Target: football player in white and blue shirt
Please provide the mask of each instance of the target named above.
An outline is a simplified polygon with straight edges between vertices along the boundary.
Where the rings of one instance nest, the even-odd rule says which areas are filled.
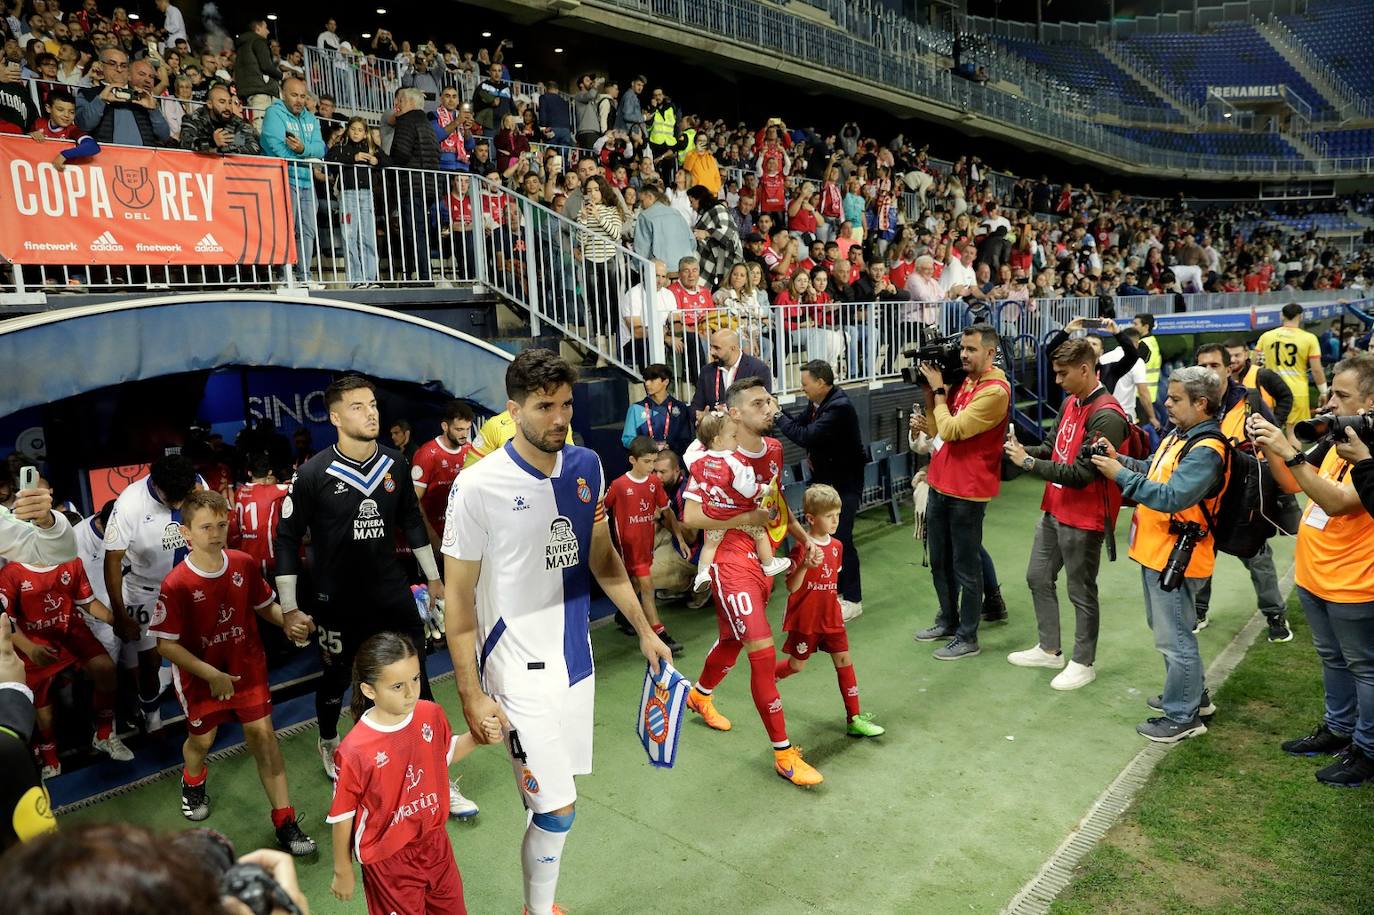
[[[148,626],[163,580],[190,550],[180,531],[180,504],[191,491],[206,487],[188,458],[180,455],[167,455],[152,463],[148,476],[131,482],[119,495],[105,527],[104,578],[117,633],[123,641],[121,667],[138,670],[138,688],[145,730],[152,731],[161,727],[158,700],[162,690],[158,672],[161,660],[156,651],[156,639],[148,634]]]
[[[507,407],[518,430],[510,441],[459,475],[450,494],[443,545],[449,645],[464,713],[472,733],[481,740],[481,720],[498,715],[521,797],[532,815],[522,843],[525,906],[530,915],[552,914],[563,846],[574,817],[576,794],[573,777],[591,772],[594,668],[588,631],[591,574],[639,633],[641,650],[655,670],[671,662],[671,652],[649,627],[619,555],[614,551],[602,501],[605,478],[597,455],[588,449],[564,444],[571,422],[575,369],[549,350],[533,349],[519,354],[506,371]]]

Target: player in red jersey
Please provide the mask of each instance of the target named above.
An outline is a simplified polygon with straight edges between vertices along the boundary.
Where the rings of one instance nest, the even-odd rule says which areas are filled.
[[[38,738],[37,749],[45,780],[60,774],[49,691],[58,674],[74,665],[82,669],[93,679],[96,728],[91,746],[118,761],[133,760],[133,754],[113,731],[117,683],[114,663],[85,623],[78,608],[107,623],[113,623],[113,613],[94,596],[80,558],[52,566],[36,566],[12,561],[0,570],[0,609],[9,613],[14,622],[13,645],[23,657],[26,684],[33,693]]]
[[[157,638],[157,651],[174,665],[173,682],[186,715],[188,735],[183,745],[182,813],[195,822],[209,816],[206,757],[212,747],[218,726],[234,719],[242,723],[246,744],[252,753],[271,806],[271,815],[279,845],[294,856],[314,853],[316,845],[301,829],[289,800],[285,767],[272,723],[266,658],[257,628],[255,613],[279,626],[295,641],[305,640],[314,629],[311,619],[297,609],[284,616],[256,561],[241,551],[225,551],[228,532],[228,503],[220,493],[202,490],[190,494],[182,504],[181,534],[190,546],[189,555],[164,578],[148,632]]]
[[[786,580],[789,594],[783,628],[787,635],[782,651],[789,657],[778,662],[775,678],[781,680],[801,671],[809,657],[816,651],[830,653],[834,664],[845,709],[847,733],[852,736],[877,737],[886,730],[872,721],[872,713],[861,713],[857,682],[850,654],[837,588],[838,577],[843,561],[843,544],[832,536],[839,525],[842,502],[838,492],[828,484],[816,484],[806,490],[803,505],[814,541],[822,550],[822,562],[810,567],[805,562],[805,548],[799,543],[791,552],[791,569]]]
[[[608,486],[604,500],[613,535],[628,574],[638,591],[642,609],[653,630],[676,657],[681,655],[685,648],[668,634],[658,615],[651,572],[657,522],[661,517],[673,537],[681,554],[690,555],[690,548],[669,503],[666,490],[654,471],[659,450],[655,441],[647,436],[638,436],[631,441],[629,449],[630,470]],[[635,631],[617,610],[617,625],[629,635]]]
[[[369,914],[422,913],[426,915],[465,915],[462,882],[445,825],[449,814],[448,766],[472,752],[478,744],[470,733],[454,736],[442,707],[420,698],[420,662],[413,643],[400,633],[384,632],[365,639],[354,656],[351,710],[356,723],[334,752],[338,776],[327,821],[332,825],[334,873],[331,890],[337,899],[349,901],[355,892],[354,857],[361,863],[364,893]],[[482,723],[490,743],[501,740],[499,717],[492,716]]]
[[[766,609],[773,580],[764,574],[753,538],[738,529],[750,525],[769,525],[769,511],[761,508],[728,520],[709,519],[699,501],[689,500],[686,504],[684,523],[697,529],[727,531],[710,570],[718,619],[719,638],[707,655],[702,671],[688,696],[687,705],[715,730],[729,730],[732,724],[715,708],[712,693],[735,663],[742,648],[749,659],[752,698],[773,746],[776,773],[799,786],[811,786],[822,782],[822,775],[801,758],[800,751],[789,742],[776,677],[777,657]],[[784,512],[774,486],[782,466],[782,446],[777,439],[763,437],[772,428],[777,404],[758,377],[738,379],[727,390],[726,403],[731,417],[739,423],[737,459],[753,468],[760,485],[773,493],[765,502]],[[822,552],[795,518],[788,518],[786,531],[805,547],[807,565],[819,565]]]
[[[470,439],[475,414],[466,403],[454,399],[445,405],[441,420],[441,435],[418,448],[412,460],[411,474],[415,492],[420,504],[432,547],[437,553],[442,543],[449,493],[456,478],[472,450]]]
[[[229,541],[231,547],[242,550],[258,562],[264,576],[269,580],[275,575],[275,541],[282,503],[289,492],[289,486],[277,483],[270,459],[265,453],[251,457],[249,463],[250,482],[240,486],[237,491]]]
[[[758,507],[766,484],[761,484],[754,467],[737,456],[739,423],[726,412],[705,411],[698,422],[698,441],[708,450],[692,464],[692,479],[684,498],[700,502],[706,516],[714,520],[726,520],[740,516]],[[753,538],[756,553],[767,576],[771,577],[789,570],[787,559],[773,556],[774,545],[763,526],[750,526],[740,530]],[[708,529],[705,536],[693,589],[698,594],[710,588],[710,571],[725,531]]]

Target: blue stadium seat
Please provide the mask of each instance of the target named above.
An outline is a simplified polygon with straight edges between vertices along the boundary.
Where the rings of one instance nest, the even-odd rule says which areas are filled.
[[[1311,0],[1304,14],[1279,17],[1310,51],[1330,65],[1335,72],[1364,96],[1374,95],[1374,43],[1370,39],[1370,28],[1374,21],[1374,3],[1369,0]]]

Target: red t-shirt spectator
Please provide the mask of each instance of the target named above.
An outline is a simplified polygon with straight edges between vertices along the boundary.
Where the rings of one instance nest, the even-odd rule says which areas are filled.
[[[775,175],[764,175],[759,180],[758,206],[761,213],[779,213],[784,211],[786,207],[785,179],[781,174]]]

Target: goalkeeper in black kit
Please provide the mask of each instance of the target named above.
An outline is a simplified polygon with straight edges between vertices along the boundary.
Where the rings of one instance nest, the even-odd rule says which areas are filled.
[[[334,755],[340,741],[337,729],[343,695],[350,684],[354,654],[361,643],[374,633],[393,631],[409,635],[423,660],[426,631],[397,552],[398,532],[402,532],[428,582],[431,615],[442,584],[411,479],[410,467],[400,452],[377,444],[380,425],[374,386],[362,377],[348,376],[333,382],[324,392],[330,422],[337,428],[338,442],[316,454],[297,470],[282,506],[275,542],[278,594],[284,613],[299,607],[297,589],[301,546],[308,532],[313,561],[311,569],[312,595],[307,607],[314,617],[323,661],[323,677],[316,694],[320,753],[327,776],[336,778]],[[421,698],[433,698],[423,662],[421,666]]]

